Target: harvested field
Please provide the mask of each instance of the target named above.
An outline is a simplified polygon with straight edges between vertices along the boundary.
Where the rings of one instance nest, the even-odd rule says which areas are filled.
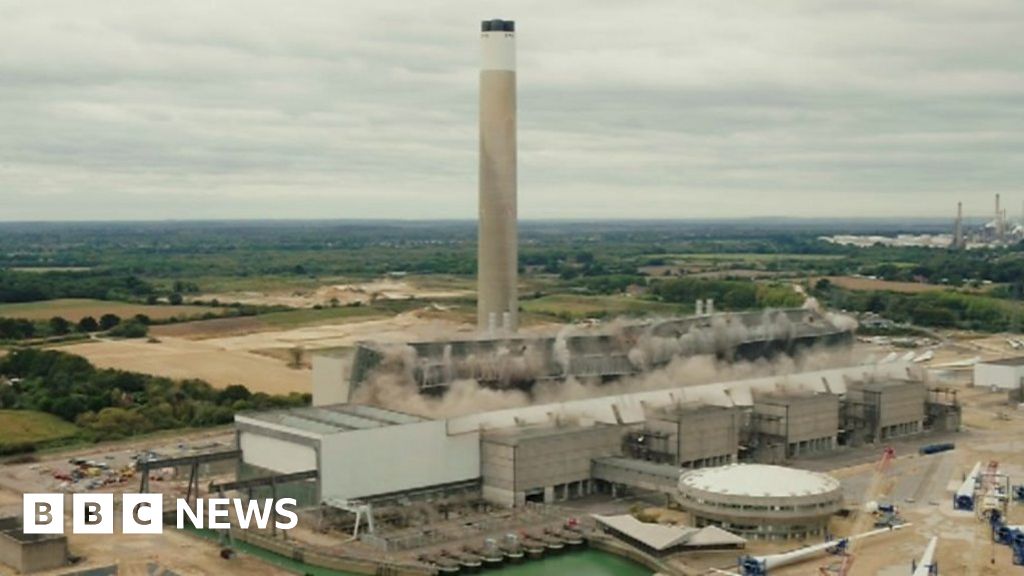
[[[319,349],[350,346],[359,341],[369,339],[398,342],[436,337],[440,335],[471,331],[470,326],[431,318],[420,309],[385,318],[362,318],[328,324],[311,325],[286,330],[258,331],[200,339],[160,335],[157,342],[101,339],[62,347],[65,351],[83,356],[99,367],[128,370],[181,379],[188,378],[201,378],[217,388],[240,383],[255,392],[280,393],[311,391],[311,372],[306,368],[297,369],[288,367],[291,348],[301,348],[307,351]],[[232,320],[259,320],[254,318]]]
[[[326,324],[341,324],[389,317],[409,309],[417,303],[404,300],[399,301],[379,303],[375,305],[331,307],[318,309],[308,308],[265,314],[258,316],[212,319],[152,327],[151,334],[158,337],[178,337],[200,339],[249,334],[258,332],[279,331],[283,329]]]
[[[354,304],[369,304],[382,300],[430,299],[447,299],[471,297],[474,291],[465,286],[465,282],[435,280],[421,285],[406,280],[383,279],[370,282],[324,285],[313,288],[294,288],[286,290],[239,291],[208,293],[197,296],[193,300],[211,301],[215,299],[220,302],[273,306],[287,306],[295,308],[311,308],[315,306],[348,306]]]
[[[100,340],[63,347],[64,351],[82,356],[99,368],[112,368],[145,373],[177,379],[199,378],[221,388],[234,384],[242,384],[254,392],[264,392],[272,394],[285,394],[291,392],[307,392],[311,390],[310,371],[286,367],[284,362],[243,350],[227,350],[212,341],[194,341],[177,338],[162,338],[157,344],[139,340]]]
[[[129,318],[139,314],[143,314],[155,320],[165,320],[172,317],[185,318],[195,318],[208,313],[220,313],[221,309],[204,306],[190,306],[150,305],[87,299],[60,299],[26,303],[16,303],[0,304],[0,317],[21,318],[32,320],[47,320],[57,315],[75,323],[88,315],[98,319],[106,313],[114,314],[122,318]]]
[[[835,285],[848,290],[885,291],[904,293],[921,293],[931,291],[948,289],[948,287],[939,285],[909,282],[900,282],[858,277],[844,276],[831,276],[826,278]],[[817,281],[821,278],[812,278],[812,283]]]
[[[558,294],[535,299],[521,301],[522,308],[526,313],[551,315],[576,320],[599,316],[612,317],[622,315],[632,316],[645,315],[674,315],[690,313],[690,307],[625,296],[590,296]]]

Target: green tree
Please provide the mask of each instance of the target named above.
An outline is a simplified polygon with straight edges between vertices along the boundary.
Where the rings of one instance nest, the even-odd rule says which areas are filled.
[[[102,315],[99,321],[99,325],[100,329],[104,331],[109,330],[114,327],[121,323],[121,317],[111,313],[106,314]]]
[[[94,317],[90,316],[84,316],[77,324],[77,329],[79,332],[86,333],[95,332],[99,330],[99,324]]]
[[[113,327],[109,332],[110,336],[121,338],[142,338],[148,336],[148,326],[132,319]]]
[[[55,316],[49,320],[49,327],[51,332],[55,335],[63,335],[67,334],[71,331],[72,327],[71,323],[63,317]]]

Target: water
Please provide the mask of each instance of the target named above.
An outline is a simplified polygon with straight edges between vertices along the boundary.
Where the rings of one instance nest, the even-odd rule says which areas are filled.
[[[554,557],[535,561],[529,561],[519,565],[481,572],[482,575],[509,576],[562,576],[570,574],[574,576],[652,576],[650,570],[629,560],[593,549],[574,552],[567,552]],[[358,576],[352,573],[331,570],[309,566],[258,547],[235,541],[232,546],[238,551],[261,559],[269,564],[280,567],[285,570],[313,576]],[[216,535],[206,531],[191,531],[205,538],[216,540]]]

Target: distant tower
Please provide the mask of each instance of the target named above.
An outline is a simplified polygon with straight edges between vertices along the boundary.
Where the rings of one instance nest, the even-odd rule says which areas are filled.
[[[963,226],[962,202],[958,202],[957,215],[954,227],[954,233],[952,245],[953,249],[963,249],[965,246]]]
[[[497,331],[514,332],[518,325],[517,268],[517,146],[515,44],[515,22],[497,19],[482,22],[479,116],[479,216],[478,261],[478,329],[491,332]]]
[[[995,236],[997,241],[1001,241],[1004,240],[1004,225],[1003,212],[1001,209],[1001,196],[998,192],[995,197]]]

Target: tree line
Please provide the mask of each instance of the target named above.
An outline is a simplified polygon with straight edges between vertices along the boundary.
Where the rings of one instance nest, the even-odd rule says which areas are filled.
[[[84,437],[90,440],[114,439],[160,430],[188,427],[202,427],[230,423],[236,412],[308,405],[311,399],[309,394],[270,395],[263,393],[252,393],[243,385],[233,385],[219,390],[200,379],[176,380],[157,376],[111,369],[98,369],[84,358],[55,350],[18,349],[0,360],[0,377],[6,378],[8,385],[0,385],[0,408],[34,410],[52,414],[82,427]]]

